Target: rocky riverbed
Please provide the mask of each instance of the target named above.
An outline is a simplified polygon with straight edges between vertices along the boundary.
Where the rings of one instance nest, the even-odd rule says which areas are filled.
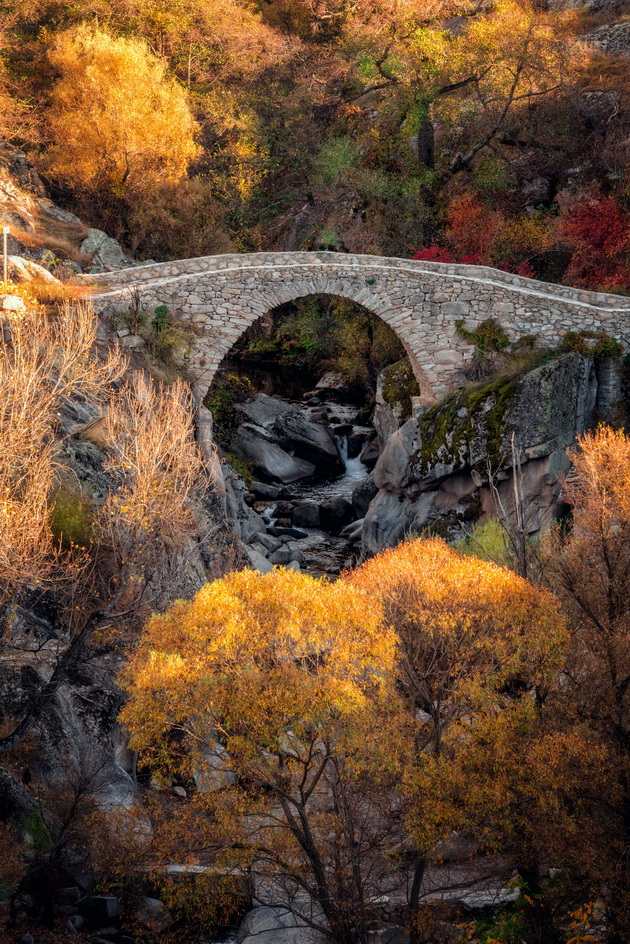
[[[232,443],[233,453],[252,470],[254,478],[248,484],[232,470],[227,472],[228,513],[236,524],[252,565],[264,572],[275,565],[288,566],[315,574],[335,575],[356,562],[362,519],[373,491],[369,473],[377,458],[376,432],[373,426],[357,421],[358,404],[341,401],[326,384],[331,382],[331,377],[322,379],[322,385],[300,401],[262,394],[236,408],[241,420]]]

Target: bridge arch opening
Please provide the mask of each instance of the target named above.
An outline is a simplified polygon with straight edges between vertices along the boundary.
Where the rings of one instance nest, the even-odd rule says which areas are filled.
[[[434,402],[435,396],[430,382],[409,342],[383,317],[373,309],[346,295],[324,291],[303,291],[286,300],[272,299],[265,312],[225,334],[220,360],[213,367],[210,378],[206,374],[206,384],[211,388],[215,381],[228,371],[256,377],[259,392],[281,393],[265,375],[265,370],[255,371],[254,364],[272,361],[284,368],[285,378],[289,378],[291,369],[300,371],[303,379],[303,391],[313,388],[323,372],[345,373],[358,394],[362,391],[368,396],[375,393],[377,375],[383,369],[407,357],[417,386],[413,393],[426,403]],[[284,394],[292,396],[297,391],[293,387]],[[248,368],[238,370],[238,360]]]

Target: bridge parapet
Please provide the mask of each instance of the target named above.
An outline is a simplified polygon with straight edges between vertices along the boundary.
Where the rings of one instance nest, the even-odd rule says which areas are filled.
[[[190,367],[200,386],[209,385],[222,358],[247,328],[272,308],[304,296],[323,294],[339,296],[361,304],[389,324],[401,340],[409,354],[426,402],[444,393],[463,380],[463,370],[474,355],[474,347],[457,333],[458,321],[473,329],[490,316],[495,318],[513,341],[524,335],[535,335],[543,346],[555,346],[567,331],[604,331],[630,349],[630,298],[598,293],[531,280],[490,268],[324,252],[230,254],[148,265],[81,279],[96,284],[95,307],[105,315],[127,310],[135,292],[140,293],[142,307],[149,310],[163,303],[188,323],[196,334],[190,355]]]
[[[375,268],[388,270],[403,269],[415,273],[419,276],[423,273],[496,283],[527,292],[536,292],[558,298],[568,299],[602,308],[611,308],[630,311],[630,297],[575,288],[528,278],[485,266],[433,262],[386,257],[329,252],[266,252],[209,256],[158,263],[151,263],[94,275],[81,275],[76,279],[96,286],[121,287],[129,284],[225,270],[259,268],[276,269],[298,265]]]

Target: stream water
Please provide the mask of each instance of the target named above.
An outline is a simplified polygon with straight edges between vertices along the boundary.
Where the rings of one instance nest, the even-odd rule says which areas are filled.
[[[353,490],[369,475],[368,470],[358,457],[348,458],[348,435],[336,435],[335,440],[346,469],[342,475],[318,480],[304,480],[288,487],[294,498],[320,504],[330,499],[340,497],[351,501]],[[346,538],[329,533],[317,528],[308,530],[308,536],[299,540],[303,558],[302,570],[313,575],[334,574],[353,564],[352,553]],[[363,435],[362,450],[374,432],[373,427],[359,427],[352,424],[358,408],[356,404],[341,404],[323,400],[322,406],[339,422],[331,425],[352,425],[352,435]],[[296,406],[307,415],[322,407],[310,408],[296,402]],[[274,506],[269,509],[272,515]]]
[[[319,504],[334,498],[351,500],[353,491],[369,475],[369,469],[360,461],[360,453],[374,435],[374,427],[356,425],[354,421],[361,404],[322,400],[317,406],[304,403],[303,394],[312,389],[316,379],[312,373],[292,367],[231,359],[223,365],[221,371],[249,379],[256,391],[279,397],[292,404],[307,417],[314,419],[324,408],[329,416],[329,424],[332,429],[343,426],[346,431],[334,437],[345,468],[344,474],[332,477],[315,477],[287,486],[292,499]],[[352,548],[344,536],[332,534],[319,528],[308,529],[306,537],[297,539],[302,553],[302,570],[313,575],[334,574],[353,564]],[[270,502],[262,512],[263,517],[270,526],[275,523],[276,502]],[[353,458],[348,457],[350,437],[354,441]]]

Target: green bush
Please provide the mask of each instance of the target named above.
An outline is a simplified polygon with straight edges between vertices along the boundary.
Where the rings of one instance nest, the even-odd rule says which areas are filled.
[[[501,566],[509,566],[509,552],[506,532],[498,518],[490,518],[483,524],[476,523],[465,537],[455,545],[462,554],[492,562]]]
[[[356,145],[351,139],[337,137],[331,139],[323,145],[316,161],[317,168],[324,184],[330,184],[345,176],[351,166],[360,155]]]
[[[228,375],[214,382],[205,400],[205,405],[212,411],[214,423],[214,439],[224,449],[228,449],[239,421],[235,408],[236,403],[241,403],[253,398],[257,394],[249,379],[239,377],[233,374]]]
[[[458,335],[476,346],[480,352],[497,351],[502,351],[506,349],[510,342],[508,337],[502,326],[493,318],[488,318],[481,323],[477,329],[471,331],[465,328],[464,321],[461,320],[456,323],[456,330]]]
[[[250,464],[232,452],[228,452],[226,456],[227,461],[237,474],[243,478],[248,488],[254,480],[254,475],[253,470]]]
[[[405,358],[385,370],[382,391],[385,400],[393,409],[400,408],[400,418],[410,418],[412,405],[411,398],[419,395],[420,390],[409,359]]]
[[[171,324],[171,318],[169,310],[166,305],[159,305],[154,310],[154,316],[152,320],[151,325],[154,330],[158,335],[162,333],[166,327]]]
[[[53,493],[50,512],[50,524],[53,535],[64,549],[69,549],[73,547],[88,548],[92,543],[94,535],[94,510],[93,503],[84,496],[72,490],[67,485],[62,485]]]
[[[560,347],[561,351],[565,352],[574,351],[597,359],[620,358],[623,354],[623,347],[617,340],[602,332],[585,331],[578,332],[570,331],[565,334]]]

